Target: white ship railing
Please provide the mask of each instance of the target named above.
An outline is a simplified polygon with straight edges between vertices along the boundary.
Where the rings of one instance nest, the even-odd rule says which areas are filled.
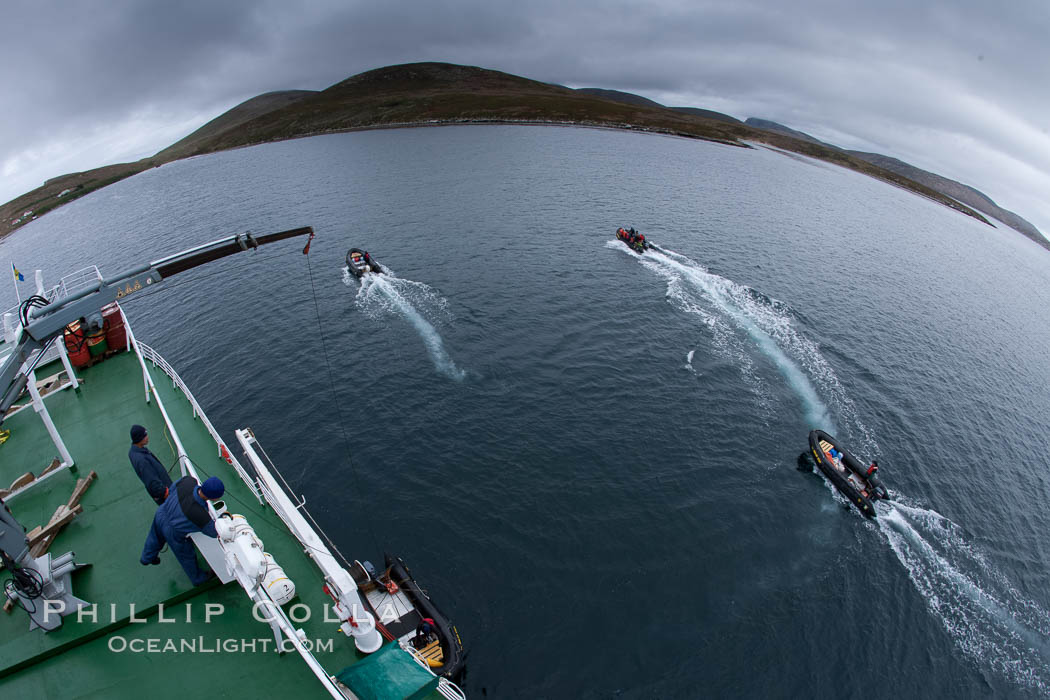
[[[125,329],[129,346],[135,352],[141,368],[145,385],[145,401],[149,404],[154,397],[157,407],[171,436],[180,466],[180,476],[192,475],[196,478],[196,472],[193,467],[162,401],[146,366],[143,347],[147,347],[137,341],[124,313],[122,308],[121,312],[125,325]],[[157,355],[155,351],[149,349],[152,354]]]
[[[293,492],[264,451],[250,428],[235,430],[246,456],[259,476],[259,481],[268,502],[290,531],[303,546],[305,553],[317,564],[329,586],[338,590],[353,587],[356,598],[356,586],[321,538],[323,532],[305,508],[305,502],[299,497],[297,503],[292,500]],[[439,677],[438,692],[448,700],[465,700],[465,695],[459,687],[443,677]],[[423,658],[408,645],[400,641],[401,648],[410,654],[415,661],[432,676],[436,675]],[[274,473],[284,487],[273,477]],[[325,534],[323,538],[332,544]],[[262,456],[255,450],[257,445]]]
[[[162,370],[172,381],[174,387],[180,390],[187,399],[192,407],[194,418],[200,419],[216,444],[219,456],[233,466],[235,470],[245,483],[251,490],[260,504],[264,502],[262,494],[254,479],[249,476],[242,465],[230,451],[200,406],[188,387],[175,370],[159,353],[144,343],[136,342],[136,347],[140,349],[142,356],[156,367]],[[124,327],[128,328],[126,318]]]
[[[465,693],[454,683],[441,676],[439,682],[437,689],[440,694],[449,700],[466,700]],[[416,663],[433,675],[435,675],[427,662],[410,643],[401,639],[398,643],[401,648],[411,656]]]
[[[245,453],[257,474],[259,486],[263,489],[267,502],[275,511],[291,533],[304,547],[304,551],[322,571],[326,583],[336,596],[343,600],[339,593],[348,586],[354,587],[353,579],[343,570],[317,534],[309,525],[298,510],[302,502],[297,507],[273,480],[251,445],[258,444],[249,429],[235,431]],[[297,646],[301,656],[321,683],[334,697],[343,698],[347,697],[338,688],[335,680],[321,665],[311,652]],[[357,606],[351,607],[356,617]],[[279,606],[275,606],[278,612],[282,612]]]
[[[64,298],[90,287],[96,286],[103,278],[96,266],[90,266],[65,276],[60,279],[59,283],[44,295],[52,302],[57,298]]]
[[[231,572],[226,565],[227,560],[226,549],[219,540],[200,535],[192,538],[194,542],[204,555],[209,564],[223,582],[235,579],[255,605],[255,609],[263,609],[270,613],[266,619],[274,633],[278,649],[283,649],[282,637],[295,648],[315,676],[332,697],[341,700],[346,699],[336,685],[335,680],[325,671],[311,651],[306,648],[295,627],[281,607],[272,599],[266,590],[255,582],[247,580],[236,572]],[[155,351],[134,339],[134,334],[124,317],[129,341],[134,348],[144,375],[146,385],[146,401],[152,395],[168,429],[178,455],[183,475],[190,475],[200,483],[199,477],[181,442],[145,364],[145,353],[163,362],[163,358]],[[213,519],[217,516],[213,502],[208,502],[208,509]]]
[[[96,265],[91,266],[65,276],[53,287],[41,293],[50,303],[90,287],[95,286],[103,279]],[[60,350],[58,344],[63,339],[59,338],[48,348],[40,359],[36,361],[36,351],[28,357],[31,365],[34,361],[39,368],[60,358]],[[9,335],[13,336],[21,326],[18,313],[20,304],[4,312],[2,316],[5,320],[5,336]],[[13,345],[0,350],[0,363],[12,351]],[[8,328],[8,323],[12,317],[15,323]]]

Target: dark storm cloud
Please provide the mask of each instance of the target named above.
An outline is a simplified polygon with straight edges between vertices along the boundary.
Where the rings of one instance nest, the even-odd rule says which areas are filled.
[[[150,4],[119,1],[103,3],[19,3],[4,10],[6,32],[0,76],[9,95],[14,95],[18,108],[4,111],[4,143],[99,119],[118,118],[146,104],[176,99],[208,77],[209,69],[222,64],[236,47],[251,42],[253,16],[237,3],[216,3],[209,7],[164,3]]]
[[[981,1],[853,3],[827,0],[702,2],[496,2],[441,0],[426,3],[146,2],[119,0],[105,3],[7,3],[2,11],[5,31],[0,74],[9,107],[0,114],[0,171],[5,177],[2,201],[36,185],[44,177],[155,152],[241,100],[268,90],[321,89],[361,71],[394,63],[434,60],[481,65],[549,82],[629,90],[668,104],[720,109],[741,118],[761,115],[849,146],[877,148],[971,183],[1050,228],[1050,213],[1037,190],[1050,187],[1050,137],[1047,133],[1048,8],[1042,0],[998,4]]]

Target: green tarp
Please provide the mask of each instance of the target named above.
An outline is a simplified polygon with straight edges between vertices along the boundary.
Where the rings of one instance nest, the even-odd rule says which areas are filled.
[[[362,700],[419,700],[427,696],[435,690],[439,682],[438,678],[418,665],[415,660],[395,643],[389,643],[357,663],[344,669],[336,674],[336,678],[350,689]]]

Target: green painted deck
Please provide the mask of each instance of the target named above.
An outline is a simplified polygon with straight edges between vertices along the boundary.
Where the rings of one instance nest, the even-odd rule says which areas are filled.
[[[68,500],[77,478],[95,469],[99,476],[81,500],[84,512],[62,530],[48,550],[55,555],[75,550],[77,562],[93,565],[73,575],[74,595],[97,605],[97,620],[67,616],[62,627],[49,633],[29,629],[28,615],[16,608],[11,614],[0,612],[0,693],[25,698],[182,698],[191,690],[225,698],[280,695],[299,698],[328,697],[297,652],[277,654],[270,626],[253,618],[250,600],[236,582],[193,588],[172,554],[165,548],[160,566],[140,566],[139,556],[156,508],[128,462],[129,428],[134,422],[148,427],[151,449],[167,466],[175,464],[176,454],[156,402],[146,403],[141,370],[136,354],[126,351],[77,374],[85,381],[79,394],[68,388],[43,399],[77,465],[77,473],[61,472],[6,503],[26,528],[46,524],[57,507]],[[297,597],[284,607],[309,640],[321,665],[332,675],[360,659],[352,640],[339,632],[338,623],[324,620],[329,599],[323,591],[321,575],[271,508],[261,505],[229,464],[219,457],[215,442],[186,399],[164,372],[147,363],[166,410],[200,477],[219,476],[227,486],[225,501],[230,512],[243,514],[296,587]],[[8,418],[3,425],[12,435],[0,448],[0,488],[27,471],[40,472],[57,453],[36,413],[30,408]],[[37,371],[41,378],[58,371],[54,365]]]

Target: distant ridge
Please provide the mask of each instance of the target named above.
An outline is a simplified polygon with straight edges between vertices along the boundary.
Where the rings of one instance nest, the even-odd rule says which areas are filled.
[[[579,88],[575,91],[627,104],[652,107],[663,108],[663,105],[647,98],[631,93],[608,89],[596,88]]]
[[[234,129],[255,118],[300,101],[317,93],[316,91],[296,90],[288,90],[265,93],[243,102],[207,123],[186,137],[156,154],[155,158],[167,160],[178,159],[194,151],[198,145],[223,132]]]
[[[1035,226],[1015,213],[1001,207],[985,194],[972,187],[914,166],[895,158],[879,154],[856,151],[846,151],[850,154],[872,163],[877,166],[902,175],[917,182],[924,184],[988,215],[1037,242],[1045,245],[1046,239]]]
[[[245,103],[231,110],[229,123],[236,126],[221,128],[227,115],[223,115],[174,146],[154,156],[165,161],[173,155],[183,157],[283,139],[357,129],[457,123],[499,122],[558,123],[647,129],[741,146],[746,132],[720,121],[675,112],[645,98],[618,91],[577,90],[478,67],[439,63],[415,63],[374,69],[348,78],[320,92],[295,95],[284,104],[274,101],[259,108],[274,107],[250,117]]]
[[[680,112],[717,120],[724,121],[728,123],[743,124],[741,120],[726,114],[711,110],[692,107],[671,107],[670,109]]]
[[[784,134],[797,139],[817,144],[833,149],[840,150],[837,146],[824,142],[803,132],[795,130],[774,121],[751,117],[745,120],[744,124],[757,128]]]
[[[321,91],[290,90],[264,94],[243,102],[152,157],[134,163],[120,164],[51,179],[43,186],[0,206],[0,236],[64,203],[149,168],[187,157],[287,139],[365,129],[462,124],[552,124],[627,129],[701,139],[749,149],[754,142],[828,161],[908,189],[989,224],[977,210],[921,182],[793,130],[762,120],[764,129],[717,112],[695,108],[668,108],[632,93],[594,88],[575,90],[480,67],[440,63],[414,63],[373,69],[350,77]],[[1043,239],[1039,243],[1050,250],[1050,242]]]
[[[924,185],[990,216],[1047,248],[1047,240],[1035,226],[1015,213],[1000,207],[989,197],[975,188],[945,177],[919,168],[896,158],[880,154],[850,150],[844,152]],[[773,121],[755,118],[748,118],[745,123],[754,127],[785,134],[799,139],[843,151],[838,147],[819,140],[806,133],[795,130]]]
[[[668,107],[647,98],[635,94],[615,90],[596,88],[578,88],[577,92],[582,92],[626,104],[661,108],[707,119],[711,119],[733,124],[743,124],[744,122],[731,116],[716,111],[693,107]]]

